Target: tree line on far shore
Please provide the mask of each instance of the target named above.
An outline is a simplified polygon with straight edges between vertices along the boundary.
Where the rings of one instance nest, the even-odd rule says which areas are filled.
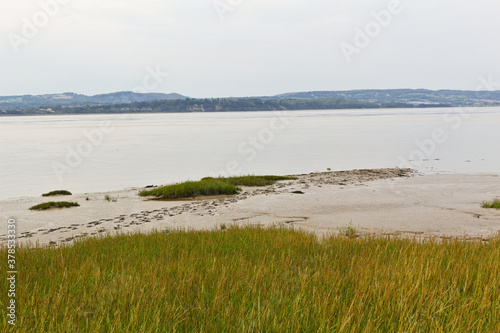
[[[265,100],[256,98],[240,99],[223,98],[203,99],[189,99],[165,100],[161,100],[120,104],[75,106],[57,106],[34,108],[23,110],[14,110],[2,111],[2,114],[79,114],[106,113],[156,113],[171,112],[175,113],[186,112],[217,112],[240,111],[264,111],[287,110],[316,110],[339,109],[362,109],[395,108],[436,107],[447,107],[452,106],[447,104],[415,104],[398,102],[382,103],[376,103],[333,98],[302,99]]]

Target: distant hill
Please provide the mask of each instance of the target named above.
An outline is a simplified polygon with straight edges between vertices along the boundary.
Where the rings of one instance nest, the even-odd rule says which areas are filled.
[[[234,98],[194,99],[178,94],[120,92],[91,96],[70,93],[33,96],[33,95],[0,97],[0,114],[55,114],[100,113],[148,112],[185,112],[240,111],[287,110],[324,109],[387,108],[432,107],[487,106],[500,105],[500,91],[477,91],[405,89],[383,90],[320,91],[288,93],[273,96]]]
[[[0,110],[22,110],[36,108],[44,108],[58,106],[70,106],[72,107],[94,105],[106,105],[153,101],[158,100],[168,100],[185,99],[188,97],[175,93],[166,94],[160,93],[137,93],[129,91],[120,92],[90,96],[80,94],[72,93],[36,95],[8,96],[4,97],[0,96]]]
[[[496,105],[500,104],[500,91],[473,91],[451,90],[437,90],[437,91],[421,89],[389,89],[387,90],[361,90],[339,91],[320,91],[304,92],[288,93],[262,98],[265,99],[303,99],[336,98],[383,104],[384,103],[396,103],[423,104],[447,104],[451,106]]]

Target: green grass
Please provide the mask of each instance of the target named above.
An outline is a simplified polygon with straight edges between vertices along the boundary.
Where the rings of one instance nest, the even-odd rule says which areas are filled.
[[[46,202],[48,203],[44,203],[31,207],[30,210],[45,210],[53,208],[65,208],[70,207],[81,206],[77,203],[73,202]]]
[[[268,176],[262,176],[246,175],[248,176],[230,177],[226,177],[214,178],[217,180],[230,184],[237,186],[266,186],[271,185],[278,181],[285,180],[293,180],[297,179],[296,177],[278,176],[266,175]]]
[[[55,190],[57,191],[52,191],[48,193],[42,194],[43,197],[51,196],[64,195],[72,195],[72,193],[66,190]]]
[[[482,208],[489,208],[500,209],[500,199],[496,198],[498,199],[495,199],[491,202],[485,202],[487,201],[482,202]]]
[[[173,199],[192,198],[200,196],[227,195],[237,194],[240,190],[238,186],[266,186],[274,184],[276,181],[285,180],[291,180],[297,178],[282,176],[257,176],[249,175],[251,176],[229,177],[218,177],[220,178],[204,177],[201,181],[193,182],[192,181],[170,185],[150,190],[144,190],[139,193],[140,196],[154,196],[163,199]]]
[[[111,238],[83,240],[70,247],[40,249],[23,247],[17,249],[18,271],[16,294],[18,313],[17,327],[10,329],[14,332],[500,332],[500,239],[492,240],[487,244],[454,240],[441,243],[400,239],[332,237],[320,242],[315,235],[292,230],[230,227],[223,231],[153,233],[149,235],[122,235]],[[8,332],[6,312],[0,317],[0,331]],[[7,280],[3,277],[0,281],[0,290],[8,291]],[[5,312],[7,292],[2,292],[0,298]],[[7,271],[7,260],[1,260],[2,271]],[[2,248],[0,257],[7,258],[7,249]]]
[[[110,195],[106,194],[104,197],[105,200],[109,202],[117,202],[118,198],[116,197],[111,197]]]
[[[171,199],[194,198],[200,196],[229,195],[237,194],[240,189],[236,186],[212,179],[207,179],[195,182],[190,182],[192,181],[166,186],[150,190],[146,190],[139,193],[140,196],[152,196],[163,199]]]

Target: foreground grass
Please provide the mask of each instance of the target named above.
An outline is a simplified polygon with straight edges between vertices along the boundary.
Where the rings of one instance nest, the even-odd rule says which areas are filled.
[[[200,181],[194,182],[191,181],[162,187],[151,190],[146,190],[139,193],[140,196],[153,196],[164,199],[175,199],[188,198],[202,196],[225,195],[230,195],[237,194],[240,190],[238,186],[264,186],[271,185],[280,180],[286,180],[297,179],[293,177],[277,176],[242,176],[238,177],[224,177],[216,178],[208,177],[204,178]]]
[[[87,239],[70,247],[46,249],[19,248],[17,253],[19,274],[17,284],[18,319],[16,332],[290,332],[500,332],[500,239],[485,245],[471,242],[451,241],[441,244],[408,240],[362,239],[354,240],[341,236],[319,241],[314,235],[292,230],[231,227],[224,231],[155,233],[148,236],[142,235],[120,236],[104,239]],[[7,331],[7,320],[4,314],[0,320],[0,331]],[[0,279],[0,290],[7,290],[6,279]],[[1,293],[2,309],[6,307],[6,293]],[[0,256],[6,258],[5,248]]]
[[[66,190],[55,190],[57,191],[52,191],[41,195],[44,197],[50,196],[67,195],[72,195],[72,193]]]
[[[73,202],[46,202],[48,203],[44,203],[31,207],[30,210],[45,210],[53,208],[64,208],[81,206],[77,203]]]
[[[500,209],[500,199],[496,198],[498,199],[495,199],[491,202],[485,202],[487,201],[482,202],[482,208],[491,208]]]

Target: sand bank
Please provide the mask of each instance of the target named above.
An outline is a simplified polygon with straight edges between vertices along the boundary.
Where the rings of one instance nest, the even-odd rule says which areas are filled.
[[[360,235],[373,233],[415,237],[462,237],[488,239],[500,234],[500,210],[484,209],[479,206],[482,201],[500,197],[500,175],[461,175],[451,174],[421,175],[398,169],[379,169],[375,170],[357,170],[299,175],[297,180],[279,182],[271,186],[260,188],[244,188],[241,194],[235,196],[185,201],[160,201],[146,200],[138,196],[138,192],[144,188],[132,188],[121,191],[81,194],[65,197],[44,198],[40,197],[25,197],[0,201],[0,217],[3,222],[0,228],[0,244],[6,244],[7,219],[12,218],[17,220],[18,242],[46,245],[70,243],[76,239],[107,233],[145,232],[175,228],[200,230],[216,228],[221,225],[242,224],[283,225],[305,229],[321,235],[341,232],[351,225]],[[74,201],[80,203],[80,207],[42,211],[29,211],[31,206],[48,201]],[[105,200],[105,194],[115,199],[110,201]]]

